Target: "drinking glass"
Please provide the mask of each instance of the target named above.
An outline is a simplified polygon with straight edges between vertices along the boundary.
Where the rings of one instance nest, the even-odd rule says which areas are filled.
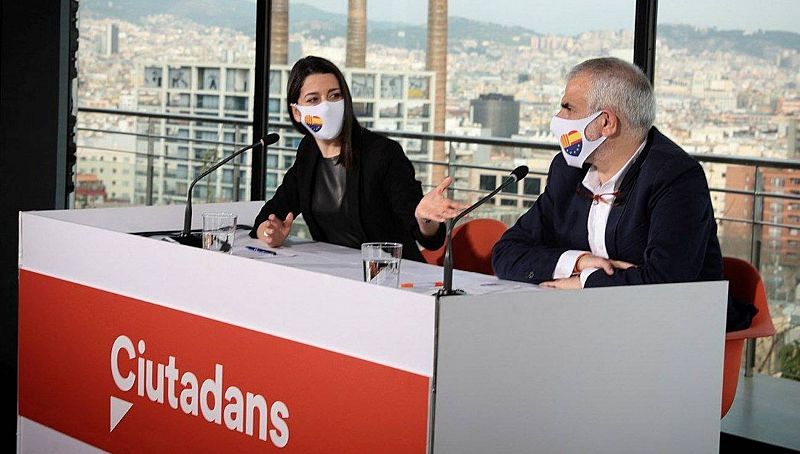
[[[364,281],[379,285],[399,288],[399,273],[402,254],[402,244],[390,242],[371,242],[369,243],[363,243],[361,247],[364,276]]]
[[[202,240],[202,245],[204,249],[212,250],[231,254],[233,245],[237,219],[237,215],[230,213],[220,213],[208,212],[202,214],[203,223]]]

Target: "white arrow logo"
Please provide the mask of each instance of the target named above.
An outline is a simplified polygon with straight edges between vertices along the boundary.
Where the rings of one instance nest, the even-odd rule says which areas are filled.
[[[133,404],[118,398],[111,396],[110,399],[110,432],[113,431],[118,424],[131,408]]]

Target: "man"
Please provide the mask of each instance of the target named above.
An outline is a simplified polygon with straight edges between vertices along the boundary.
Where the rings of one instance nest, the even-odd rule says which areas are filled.
[[[718,280],[722,280],[722,257],[708,187],[703,169],[693,158],[652,126],[655,115],[655,101],[651,83],[636,66],[615,58],[599,58],[582,62],[570,71],[560,110],[551,123],[551,129],[560,142],[562,152],[553,159],[549,171],[546,189],[531,208],[502,236],[493,249],[493,266],[497,276],[506,279],[536,283],[546,287],[573,288]],[[728,314],[728,330],[749,326],[752,313],[739,302],[730,302]]]

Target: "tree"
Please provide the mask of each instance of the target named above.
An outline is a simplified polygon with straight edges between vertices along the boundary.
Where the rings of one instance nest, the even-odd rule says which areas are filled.
[[[782,377],[800,381],[800,341],[796,340],[784,346],[779,350],[779,359],[781,363]]]

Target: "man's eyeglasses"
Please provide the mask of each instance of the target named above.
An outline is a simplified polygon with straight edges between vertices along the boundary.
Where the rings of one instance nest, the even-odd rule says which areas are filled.
[[[581,196],[586,197],[592,200],[592,203],[596,205],[600,203],[604,203],[613,206],[617,206],[621,203],[618,202],[621,191],[617,191],[606,193],[595,194],[590,191],[586,189],[581,185],[577,189],[577,194]]]

